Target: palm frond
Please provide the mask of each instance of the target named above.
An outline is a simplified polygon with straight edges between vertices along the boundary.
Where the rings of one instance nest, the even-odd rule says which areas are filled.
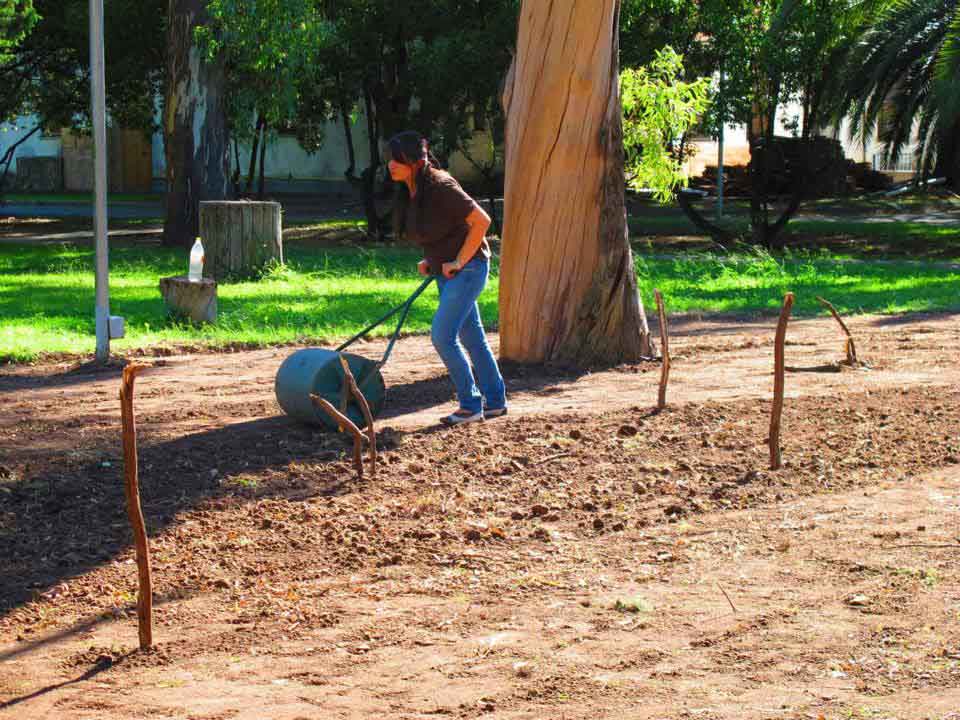
[[[835,112],[837,118],[850,117],[852,136],[864,138],[875,128],[879,130],[887,160],[894,163],[920,130],[918,151],[927,162],[937,143],[930,141],[940,127],[952,123],[960,109],[960,0],[893,0],[881,12],[848,55],[843,90]]]

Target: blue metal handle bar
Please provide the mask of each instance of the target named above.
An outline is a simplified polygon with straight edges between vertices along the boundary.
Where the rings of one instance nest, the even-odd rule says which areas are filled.
[[[435,280],[435,276],[429,276],[406,301],[344,343],[335,350],[340,353],[367,335],[373,330],[381,325],[397,314],[402,313],[397,326],[392,336],[382,360],[377,364],[378,368],[386,364],[393,350],[395,344],[405,323],[412,305],[419,297]]]

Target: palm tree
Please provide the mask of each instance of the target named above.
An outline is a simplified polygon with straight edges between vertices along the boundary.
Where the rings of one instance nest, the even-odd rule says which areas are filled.
[[[879,15],[850,55],[847,66],[840,115],[851,118],[853,132],[864,138],[873,128],[878,128],[887,163],[895,163],[914,137],[918,137],[916,155],[924,175],[929,175],[931,169],[938,175],[945,175],[954,186],[960,181],[960,0],[892,0]]]

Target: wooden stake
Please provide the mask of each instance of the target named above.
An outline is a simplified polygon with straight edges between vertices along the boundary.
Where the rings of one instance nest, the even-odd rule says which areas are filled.
[[[148,367],[144,365],[129,364],[123,370],[120,394],[124,464],[124,486],[128,515],[134,537],[138,570],[138,595],[137,610],[140,650],[147,650],[153,646],[152,629],[152,589],[151,566],[148,539],[140,500],[136,430],[133,402],[134,384],[136,375]]]
[[[665,310],[662,295],[658,289],[654,291],[659,319],[662,353],[662,366],[658,400],[658,409],[664,409],[666,406],[666,400],[667,388],[671,366],[668,338],[668,330]]]
[[[347,429],[354,438],[354,464],[359,478],[363,479],[363,471],[362,448],[363,436],[361,432],[357,427],[348,417],[341,413],[331,404],[323,398],[315,394],[310,395],[311,400],[315,406],[323,410],[336,422]]]
[[[824,298],[817,296],[816,299],[829,310],[834,318],[840,326],[846,337],[845,351],[846,353],[846,363],[852,367],[859,367],[860,363],[857,357],[855,342],[853,337],[847,326],[833,305]]]
[[[787,326],[795,297],[793,293],[786,293],[778,324],[775,343],[775,374],[774,397],[769,436],[770,458],[771,470],[779,470],[782,465],[780,438],[781,420],[784,401],[785,381],[785,342]]]
[[[376,476],[377,466],[377,455],[376,434],[373,417],[368,402],[362,393],[345,357],[341,353],[340,361],[344,371],[345,379],[345,384],[349,384],[350,390],[360,407],[366,423],[366,428],[368,436],[371,468],[371,476]]]

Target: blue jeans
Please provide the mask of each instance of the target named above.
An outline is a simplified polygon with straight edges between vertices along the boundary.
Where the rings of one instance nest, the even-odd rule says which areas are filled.
[[[489,409],[500,409],[506,406],[505,385],[495,358],[488,344],[480,316],[477,301],[487,282],[490,262],[479,253],[452,280],[438,276],[440,300],[438,309],[432,323],[432,338],[433,344],[448,370],[455,387],[461,409],[476,413],[482,412],[484,399]],[[473,371],[464,351],[468,353],[473,365]]]

